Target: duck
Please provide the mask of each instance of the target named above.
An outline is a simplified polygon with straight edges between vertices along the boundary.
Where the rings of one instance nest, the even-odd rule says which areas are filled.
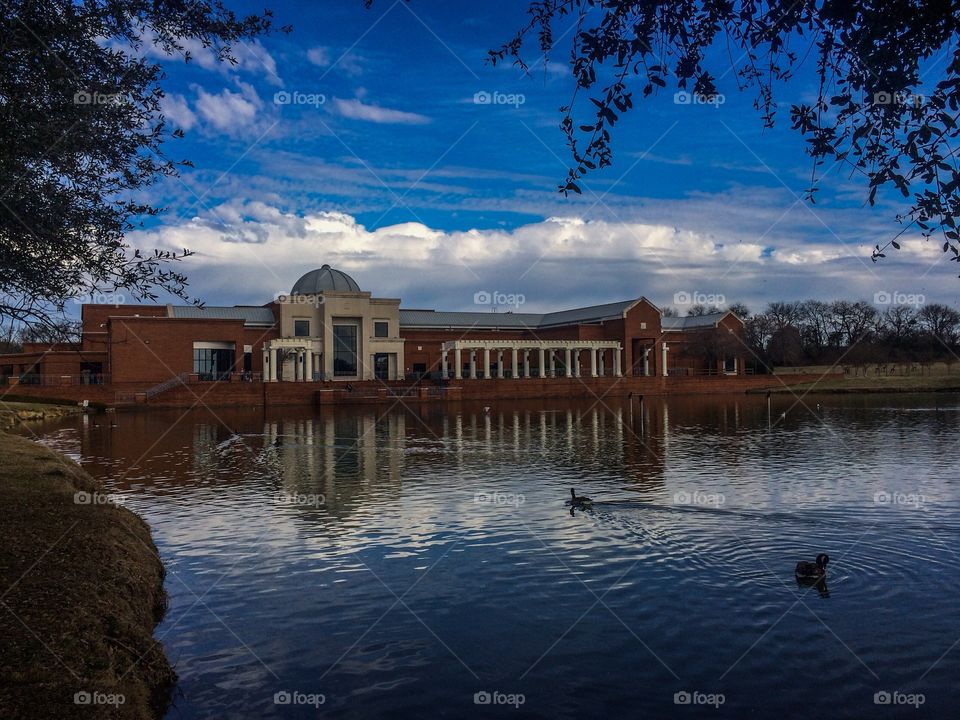
[[[799,561],[796,566],[795,573],[797,578],[808,579],[824,578],[826,574],[826,567],[829,562],[829,555],[821,553],[817,555],[814,563],[803,561]]]
[[[592,505],[593,501],[589,498],[585,496],[577,496],[574,488],[570,488],[571,496],[571,500],[570,504],[574,507],[584,507]]]

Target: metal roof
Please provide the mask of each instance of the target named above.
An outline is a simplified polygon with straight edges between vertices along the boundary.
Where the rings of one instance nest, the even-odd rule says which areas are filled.
[[[275,320],[271,307],[253,306],[239,306],[225,307],[209,306],[201,308],[196,306],[175,306],[170,306],[170,317],[188,319],[218,319],[241,320],[247,325],[269,326],[274,324]]]
[[[663,330],[686,330],[715,327],[719,321],[728,314],[728,311],[695,316],[677,317],[665,316],[661,318],[661,326]]]
[[[465,328],[504,328],[525,329],[539,327],[543,314],[527,313],[453,312],[422,310],[410,310],[400,309],[400,327]]]
[[[622,318],[625,311],[639,301],[636,299],[549,313],[543,316],[541,327],[603,321]]]
[[[453,312],[400,309],[400,325],[409,327],[458,328],[529,329],[604,321],[623,317],[623,313],[639,300],[630,300],[542,314],[533,313]]]
[[[298,279],[292,289],[291,294],[295,295],[302,294],[315,294],[327,291],[354,292],[359,293],[361,289],[354,279],[347,274],[324,263],[322,267],[309,271]]]

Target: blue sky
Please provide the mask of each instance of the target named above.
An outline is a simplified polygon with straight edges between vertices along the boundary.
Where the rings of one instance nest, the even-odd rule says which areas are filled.
[[[903,292],[954,304],[958,280],[935,246],[905,236],[904,251],[875,266],[869,248],[892,237],[898,204],[891,198],[870,209],[862,182],[829,165],[815,208],[802,199],[811,172],[801,138],[789,130],[788,105],[813,95],[815,84],[805,71],[777,96],[782,108],[776,128],[764,131],[750,93],[738,93],[732,73],[719,81],[725,102],[717,106],[676,103],[673,88],[641,101],[616,129],[614,166],[586,178],[583,196],[566,198],[555,191],[566,172],[567,151],[557,123],[574,86],[562,52],[546,67],[530,47],[531,74],[485,64],[486,51],[506,40],[525,19],[525,2],[496,0],[480,3],[379,0],[367,11],[360,0],[286,2],[273,7],[278,24],[292,23],[294,32],[236,46],[237,68],[220,67],[199,47],[191,64],[166,59],[167,116],[187,137],[166,143],[170,157],[192,159],[195,167],[153,189],[153,200],[169,209],[155,224],[130,236],[138,247],[188,247],[198,252],[185,264],[193,292],[209,304],[262,303],[287,290],[301,273],[327,262],[348,272],[376,295],[403,298],[404,306],[473,310],[475,293],[497,291],[524,297],[523,310],[536,311],[645,295],[662,306],[696,293],[760,307],[768,300],[847,297],[872,299],[877,292]],[[260,6],[230,2],[238,10],[257,11]]]

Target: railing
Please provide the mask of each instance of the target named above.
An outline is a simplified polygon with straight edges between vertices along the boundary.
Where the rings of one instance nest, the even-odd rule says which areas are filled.
[[[187,373],[181,373],[144,391],[144,395],[148,399],[152,398],[162,393],[181,385],[185,385],[189,376]]]
[[[44,374],[26,373],[18,377],[17,381],[19,385],[41,386],[99,385],[111,383],[111,375],[102,373],[62,374]],[[3,384],[9,384],[11,379],[16,376],[2,376]]]

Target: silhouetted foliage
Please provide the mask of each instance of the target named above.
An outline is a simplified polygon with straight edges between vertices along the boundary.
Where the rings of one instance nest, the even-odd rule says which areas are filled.
[[[717,97],[718,79],[725,76],[741,90],[752,89],[763,126],[772,127],[777,116],[776,84],[790,81],[804,61],[813,63],[819,81],[816,100],[789,106],[790,126],[805,137],[813,165],[807,198],[814,203],[820,174],[827,159],[845,165],[852,175],[862,180],[871,205],[880,189],[889,186],[911,201],[908,209],[896,219],[904,224],[899,234],[873,249],[874,262],[891,246],[899,250],[898,236],[915,226],[925,237],[935,236],[952,261],[960,261],[958,222],[960,175],[953,149],[957,143],[960,100],[960,14],[957,3],[920,0],[768,0],[651,2],[647,0],[536,0],[529,5],[529,20],[508,43],[488,54],[494,64],[510,60],[526,70],[522,52],[527,44],[536,42],[537,53],[549,58],[560,42],[570,43],[570,62],[576,83],[570,104],[562,108],[562,126],[573,161],[560,191],[580,193],[582,177],[613,163],[611,133],[621,116],[633,109],[636,99],[663,91],[671,84],[698,97]],[[926,83],[923,70],[936,71],[936,78]]]
[[[170,265],[191,253],[134,250],[124,240],[125,233],[162,210],[144,201],[142,192],[162,177],[174,175],[189,162],[172,160],[163,153],[163,140],[183,133],[170,131],[161,111],[163,68],[146,58],[143,51],[148,44],[166,54],[191,59],[183,44],[188,40],[211,49],[222,62],[235,63],[230,46],[272,31],[271,12],[240,18],[216,0],[127,0],[118,3],[99,0],[4,0],[0,5],[0,264],[0,319],[47,323],[51,331],[59,326],[53,320],[69,298],[86,293],[108,292],[121,288],[140,299],[155,299],[157,289],[185,298],[187,279]]]
[[[862,366],[869,364],[889,365],[887,372],[899,364],[926,364],[935,360],[953,364],[957,361],[960,342],[960,312],[943,304],[891,305],[881,312],[867,301],[829,301],[809,300],[804,302],[771,302],[765,311],[745,318],[745,340],[751,351],[755,366],[773,365],[830,364]]]

